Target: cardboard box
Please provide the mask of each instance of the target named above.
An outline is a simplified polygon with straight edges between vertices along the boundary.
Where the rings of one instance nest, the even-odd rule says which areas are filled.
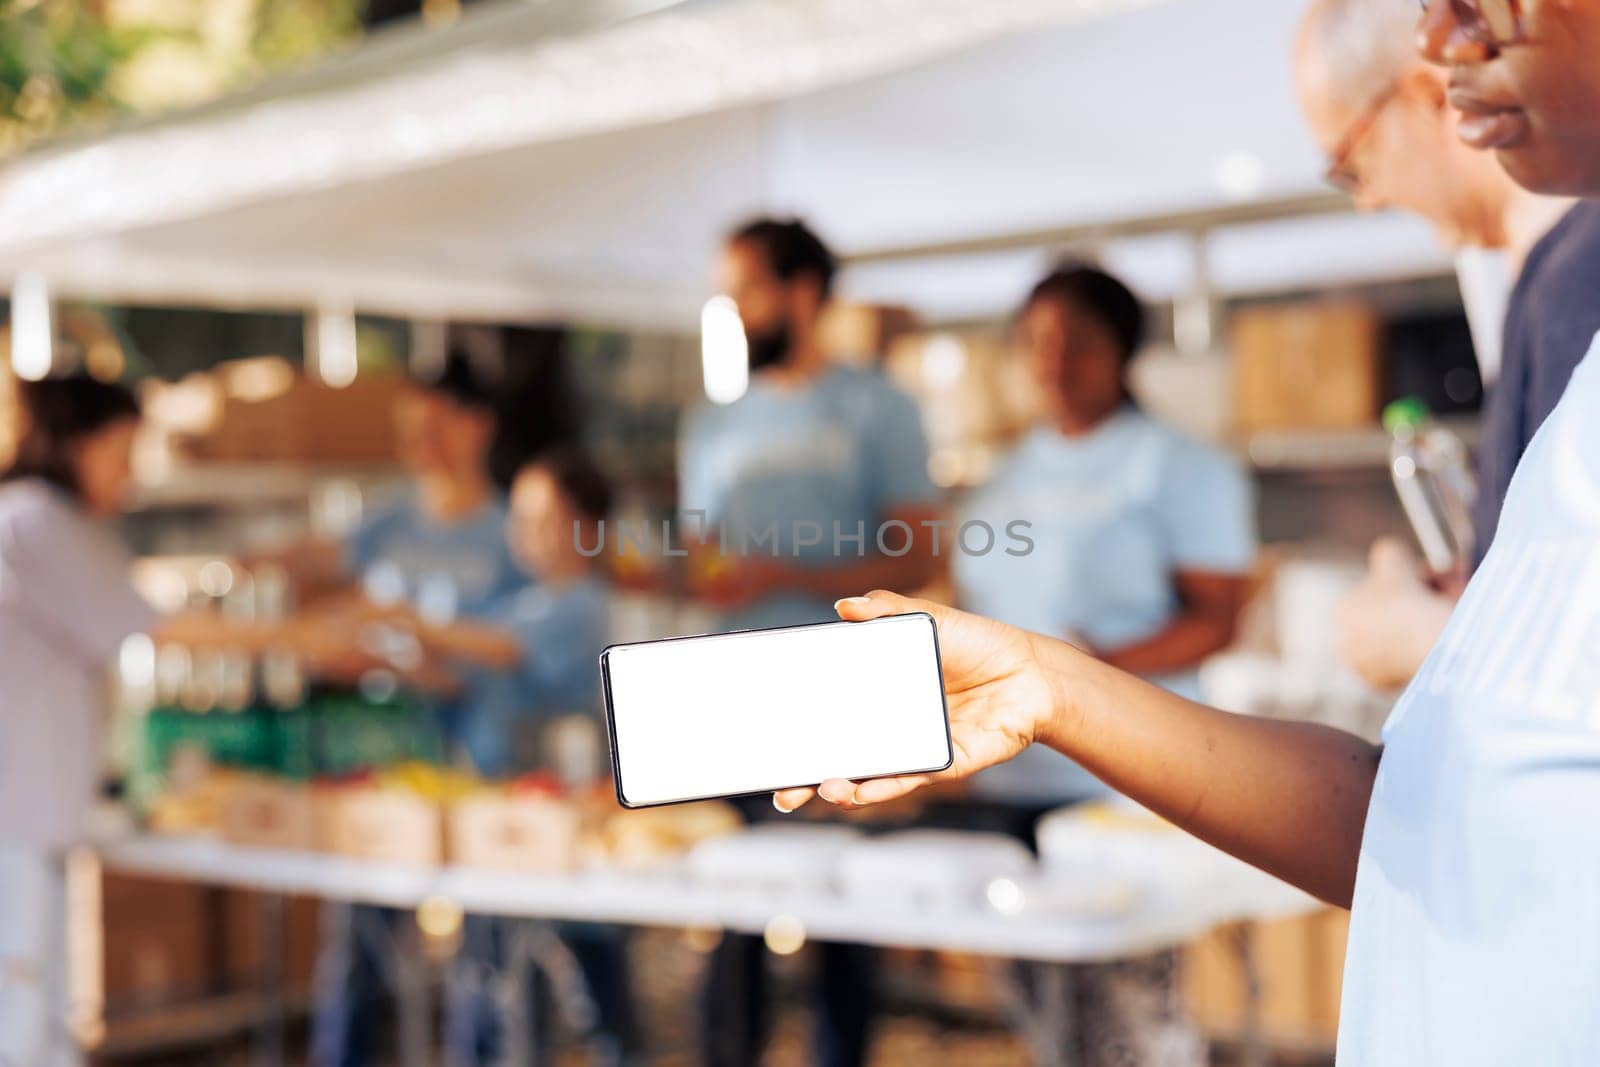
[[[492,870],[531,873],[558,873],[573,870],[577,864],[581,816],[575,804],[554,798],[485,794],[458,801],[449,813],[451,863]]]
[[[375,862],[417,867],[439,866],[445,857],[443,812],[438,804],[407,790],[380,786],[340,786],[315,790],[318,817],[318,838],[326,851]]]
[[[397,452],[393,410],[404,383],[399,375],[374,373],[338,390],[303,377],[278,360],[237,360],[210,373],[193,374],[177,385],[151,390],[153,423],[165,428],[176,441],[178,453],[206,463],[315,463],[356,465],[392,462]]]
[[[1348,912],[1331,908],[1304,916],[1255,924],[1250,930],[1251,952],[1260,982],[1262,1032],[1270,1047],[1292,1050],[1331,1052],[1337,1035],[1342,975],[1349,921]],[[1215,1037],[1236,1038],[1243,1030],[1245,1019],[1245,973],[1238,946],[1239,928],[1228,928],[1209,935],[1185,949],[1184,987],[1188,1004],[1203,1029]]]
[[[303,784],[257,776],[245,776],[235,783],[223,805],[221,831],[223,838],[231,843],[255,847],[297,850],[313,850],[319,847],[319,820],[316,805],[316,792]]]
[[[263,894],[242,890],[230,890],[225,893],[223,900],[225,938],[224,943],[222,984],[228,989],[250,989],[259,983],[270,958],[278,963],[287,990],[292,995],[309,993],[312,989],[315,965],[321,942],[321,901],[305,897],[293,897],[277,901],[282,910],[278,923],[263,920]],[[269,956],[262,941],[269,936],[275,939]]]
[[[104,874],[101,893],[103,942],[102,1001],[110,1013],[131,1005],[156,1004],[208,991],[215,980],[217,890],[200,885],[108,872]]]
[[[306,447],[313,462],[351,465],[393,462],[396,458],[395,407],[404,385],[402,377],[395,374],[376,374],[359,378],[343,390],[317,385],[309,386],[305,401],[309,440]]]
[[[1367,428],[1377,423],[1381,380],[1380,323],[1374,310],[1362,303],[1329,301],[1248,307],[1234,314],[1231,325],[1231,345],[1235,359],[1235,417],[1237,428],[1248,433],[1259,430]]]
[[[745,823],[734,807],[722,801],[708,801],[634,810],[619,809],[613,800],[603,800],[591,809],[586,824],[585,850],[591,859],[622,869],[647,871],[665,859],[685,854],[702,841],[739,832]]]
[[[914,313],[907,308],[840,301],[832,301],[825,309],[819,326],[820,348],[832,361],[858,366],[876,366],[883,360],[895,340],[915,328],[916,320]]]

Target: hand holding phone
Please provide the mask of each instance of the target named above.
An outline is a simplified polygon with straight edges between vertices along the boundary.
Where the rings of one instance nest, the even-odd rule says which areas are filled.
[[[927,613],[911,613],[856,623],[830,623],[611,646],[602,653],[601,666],[618,799],[626,808],[766,792],[841,778],[856,779],[940,771],[952,763],[935,623]]]

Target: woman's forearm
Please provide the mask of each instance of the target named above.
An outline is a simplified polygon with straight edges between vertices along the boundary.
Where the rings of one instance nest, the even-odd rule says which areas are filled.
[[[1190,702],[1088,657],[1060,642],[1036,639],[1036,657],[1057,691],[1054,713],[1040,740],[1065,754],[1112,786],[1194,835],[1329,902],[1349,906],[1362,834],[1381,749],[1355,736],[1326,727],[1233,715]]]
[[[1115,649],[1096,651],[1100,659],[1122,670],[1146,676],[1173,673],[1193,669],[1208,657],[1225,648],[1231,643],[1236,629],[1233,617],[1214,614],[1182,614],[1160,631],[1143,640]]]
[[[499,627],[465,620],[459,620],[446,624],[421,626],[418,631],[419,640],[431,654],[451,659],[464,661],[496,670],[509,671],[520,665],[524,652],[515,635]]]

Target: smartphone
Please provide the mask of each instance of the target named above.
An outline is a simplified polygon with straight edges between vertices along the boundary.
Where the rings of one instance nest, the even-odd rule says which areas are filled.
[[[924,612],[857,622],[838,622],[614,645],[603,650],[600,660],[616,792],[623,807],[632,808],[767,792],[839,778],[856,779],[944,770],[953,762],[934,619]]]

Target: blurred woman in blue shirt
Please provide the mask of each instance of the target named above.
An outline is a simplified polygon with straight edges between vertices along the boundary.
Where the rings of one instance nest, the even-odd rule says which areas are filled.
[[[1070,640],[1104,660],[1189,697],[1198,697],[1197,669],[1202,660],[1231,643],[1255,551],[1250,486],[1236,463],[1141,412],[1130,399],[1126,369],[1144,337],[1144,314],[1138,300],[1121,282],[1098,270],[1076,266],[1055,271],[1034,287],[1021,311],[1017,331],[1042,397],[1045,417],[961,509],[960,522],[983,522],[996,531],[1026,530],[1026,542],[1002,538],[988,554],[955,554],[956,592],[965,608],[1035,632]],[[1068,971],[1075,996],[1087,1009],[1076,1039],[1084,1062],[1098,1062],[1108,1049],[1134,1050],[1131,1062],[1201,1064],[1204,1047],[1180,1004],[1173,952]],[[1096,779],[1054,751],[1035,745],[1010,763],[987,769],[971,782],[978,815],[1031,841],[1033,826],[1044,810],[1107,790]]]
[[[1026,629],[1070,640],[1104,660],[1191,698],[1198,697],[1197,668],[1204,659],[1231,643],[1255,553],[1251,490],[1245,475],[1231,459],[1142,413],[1130,399],[1126,369],[1144,337],[1144,313],[1138,300],[1119,280],[1088,266],[1071,266],[1053,272],[1035,286],[1021,309],[1017,334],[1043,398],[1044,417],[985,486],[973,493],[962,509],[961,522],[982,521],[999,531],[1020,520],[1026,523],[1031,549],[1002,542],[985,555],[957,553],[953,572],[962,606]],[[1045,803],[1072,798],[1091,789],[1092,778],[1042,747],[983,775],[975,785],[980,794]]]
[[[517,565],[535,582],[506,597],[481,617],[433,625],[411,619],[424,650],[459,679],[462,688],[460,740],[479,774],[502,779],[534,768],[523,755],[553,717],[587,712],[599,719],[601,698],[597,659],[608,638],[610,596],[601,560],[586,549],[599,543],[598,528],[611,508],[611,490],[604,476],[581,451],[561,447],[524,466],[514,480],[504,538]],[[445,1024],[451,1063],[462,1065],[503,1062],[514,1037],[494,990],[501,976],[524,965],[513,948],[524,922],[489,916],[468,916],[463,923],[462,946],[451,968]],[[631,1053],[636,1033],[630,1010],[626,936],[622,927],[562,922],[555,927],[566,948],[577,960],[597,1017],[587,1038],[595,1062],[609,1063]],[[553,1038],[550,985],[542,971],[534,971],[528,991],[534,1059],[549,1057]]]

